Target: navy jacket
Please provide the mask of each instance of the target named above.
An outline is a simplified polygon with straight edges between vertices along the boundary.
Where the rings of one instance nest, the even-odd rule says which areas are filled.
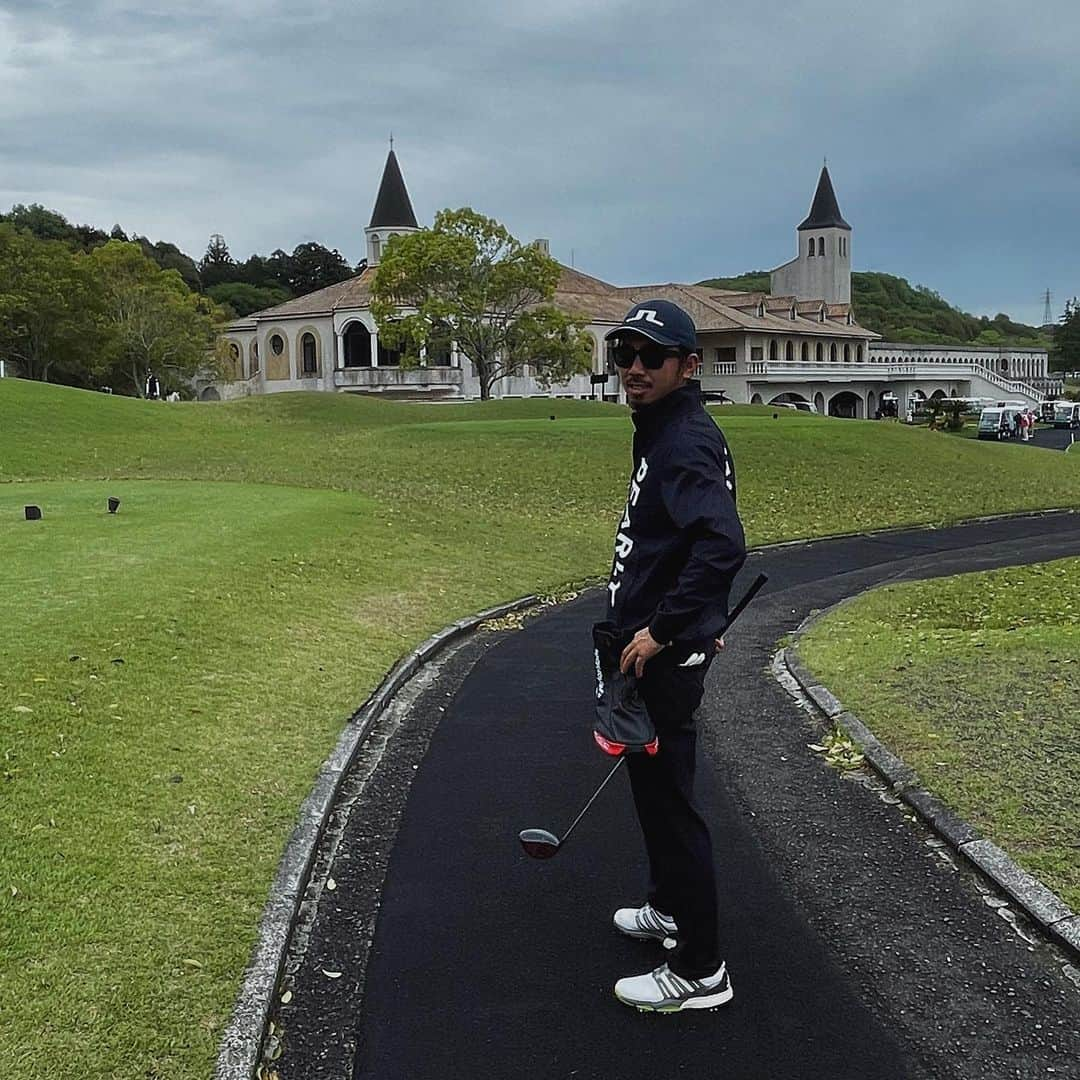
[[[626,506],[617,531],[612,571],[608,586],[607,620],[631,633],[648,625],[653,638],[662,644],[705,641],[721,634],[726,626],[730,587],[746,556],[744,533],[736,509],[736,483],[733,463],[724,437],[700,401],[700,383],[691,380],[656,403],[634,410],[633,470]]]

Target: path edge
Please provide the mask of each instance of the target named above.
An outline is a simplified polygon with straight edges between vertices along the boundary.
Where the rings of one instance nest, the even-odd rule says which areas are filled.
[[[289,943],[297,921],[317,849],[343,781],[356,754],[395,695],[431,660],[450,644],[476,630],[483,622],[544,603],[539,595],[530,595],[484,610],[449,624],[397,661],[366,701],[347,721],[335,747],[323,763],[312,788],[300,808],[297,821],[279,863],[261,918],[257,938],[229,1023],[220,1042],[214,1075],[216,1080],[252,1080],[260,1066],[275,993],[281,978]]]
[[[1080,917],[1055,893],[1035,877],[1022,869],[997,845],[981,836],[977,829],[949,808],[924,786],[915,770],[885,746],[855,714],[845,708],[836,696],[813,675],[798,655],[798,642],[817,622],[864,594],[859,593],[808,615],[790,636],[790,644],[780,650],[781,662],[807,698],[816,714],[842,729],[860,749],[865,759],[905,804],[913,810],[932,831],[1012,899],[1055,944],[1063,948],[1074,958],[1080,958]]]

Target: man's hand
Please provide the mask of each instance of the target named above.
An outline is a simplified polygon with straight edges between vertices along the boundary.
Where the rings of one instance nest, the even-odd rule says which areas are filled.
[[[715,640],[715,651],[718,652],[725,648],[725,642],[722,636]]]
[[[642,677],[645,664],[666,647],[656,642],[646,627],[636,633],[634,637],[621,654],[620,663],[620,671],[627,675],[632,667],[637,678]]]

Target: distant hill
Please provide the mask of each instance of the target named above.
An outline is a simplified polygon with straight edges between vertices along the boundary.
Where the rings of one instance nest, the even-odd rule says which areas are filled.
[[[1053,339],[1044,329],[1013,322],[1006,314],[999,314],[992,319],[968,314],[952,306],[934,291],[922,286],[913,286],[904,278],[877,272],[857,272],[852,274],[852,297],[856,318],[860,324],[881,334],[885,340],[912,343],[1050,348]],[[734,277],[708,279],[699,284],[750,291],[769,291],[770,275],[768,271],[753,271]]]

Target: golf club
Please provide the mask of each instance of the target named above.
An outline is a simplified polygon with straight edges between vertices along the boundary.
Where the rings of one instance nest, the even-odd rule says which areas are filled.
[[[537,828],[523,829],[519,834],[519,840],[526,854],[535,859],[550,859],[556,855],[569,836],[604,788],[627,759],[625,754],[620,757],[566,831],[561,839],[548,830]],[[725,633],[729,630],[734,621],[768,580],[767,574],[760,573],[739,602],[729,614]]]

